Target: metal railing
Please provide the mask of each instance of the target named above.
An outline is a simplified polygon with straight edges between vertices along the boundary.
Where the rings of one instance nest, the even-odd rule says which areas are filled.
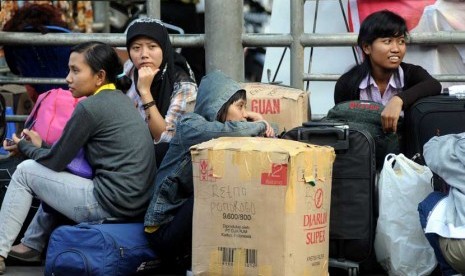
[[[242,58],[244,47],[288,47],[290,51],[291,86],[300,89],[304,89],[304,81],[333,81],[338,79],[340,75],[336,74],[308,74],[304,72],[304,47],[323,47],[352,46],[356,45],[357,35],[348,33],[334,34],[312,34],[304,33],[304,13],[303,5],[306,1],[298,0],[290,0],[290,33],[262,34],[249,34],[243,33],[243,0],[205,0],[205,34],[170,35],[174,47],[205,47],[206,69],[207,73],[218,68],[238,81],[244,81],[244,62]],[[69,34],[63,33],[36,34],[28,33],[0,32],[0,45],[20,44],[49,45],[72,45],[91,40],[98,40],[114,46],[125,46],[125,35],[117,33],[73,33]],[[412,33],[408,43],[416,45],[461,44],[465,44],[465,32],[450,32],[443,31],[427,33]],[[0,79],[0,84],[12,83],[17,84],[61,84],[65,83],[64,79],[4,77]],[[160,12],[160,0],[147,0],[147,12],[149,16],[159,18]],[[465,75],[434,75],[439,81],[448,82],[458,82],[465,81]]]

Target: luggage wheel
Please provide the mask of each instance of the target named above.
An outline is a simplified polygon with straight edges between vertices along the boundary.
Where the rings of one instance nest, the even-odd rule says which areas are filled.
[[[348,276],[358,276],[359,273],[358,268],[354,267],[350,268],[348,268]]]
[[[329,267],[333,267],[342,269],[347,270],[348,276],[358,276],[359,274],[359,265],[358,263],[343,259],[339,259],[329,258]]]

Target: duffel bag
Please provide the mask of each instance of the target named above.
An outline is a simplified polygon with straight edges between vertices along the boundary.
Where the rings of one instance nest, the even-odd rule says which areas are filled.
[[[74,226],[62,226],[55,229],[51,235],[47,251],[45,270],[45,275],[64,275],[68,276],[77,275],[87,275],[98,276],[119,275],[123,276],[135,274],[142,263],[152,261],[156,259],[156,254],[152,251],[144,234],[144,228],[143,223],[121,223],[99,224],[82,223]]]

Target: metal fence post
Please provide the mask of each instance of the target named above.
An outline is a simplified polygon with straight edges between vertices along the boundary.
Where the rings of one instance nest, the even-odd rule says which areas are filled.
[[[146,2],[147,16],[153,18],[159,19],[161,18],[161,14],[160,9],[161,11],[160,4],[160,0],[147,0]]]
[[[291,16],[290,25],[291,35],[293,40],[290,53],[291,57],[290,62],[290,78],[291,86],[300,89],[304,89],[303,75],[304,61],[304,48],[301,42],[301,37],[304,32],[304,6],[305,0],[291,0],[290,5]]]
[[[98,32],[109,33],[110,31],[110,23],[109,19],[110,7],[110,2],[102,1],[95,1],[91,4],[93,5],[94,17],[94,23],[98,28]]]
[[[243,0],[205,0],[205,42],[206,64],[206,71],[210,72],[216,69],[219,69],[232,78],[238,81],[244,81],[244,58],[242,42],[243,20]]]

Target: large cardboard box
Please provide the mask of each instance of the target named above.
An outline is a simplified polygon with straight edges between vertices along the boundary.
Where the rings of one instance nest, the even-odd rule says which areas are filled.
[[[328,269],[329,232],[332,167],[335,156],[333,148],[317,146],[289,140],[254,137],[236,137],[215,139],[192,147],[194,186],[193,250],[193,275],[327,275]]]
[[[308,94],[304,91],[294,88],[276,85],[260,83],[244,83],[241,85],[247,92],[247,110],[262,114],[265,120],[278,128],[278,134],[283,132],[302,125],[302,123],[309,120],[309,107]],[[194,110],[196,100],[194,96],[187,99],[186,112],[193,112]]]
[[[308,94],[304,91],[294,88],[277,85],[260,83],[245,83],[241,86],[247,91],[247,104],[248,110],[262,114],[265,120],[278,126],[279,133],[283,132],[302,125],[302,123],[309,120],[309,105]]]
[[[34,104],[28,94],[25,85],[7,84],[0,86],[0,94],[4,97],[6,106],[11,107],[14,115],[28,115],[31,111]],[[24,122],[19,122],[15,124],[16,134],[19,135],[23,128]]]
[[[28,115],[32,109],[34,104],[30,98],[24,85],[8,84],[0,86],[0,93],[4,97],[6,105],[13,108],[14,114],[19,115]]]

